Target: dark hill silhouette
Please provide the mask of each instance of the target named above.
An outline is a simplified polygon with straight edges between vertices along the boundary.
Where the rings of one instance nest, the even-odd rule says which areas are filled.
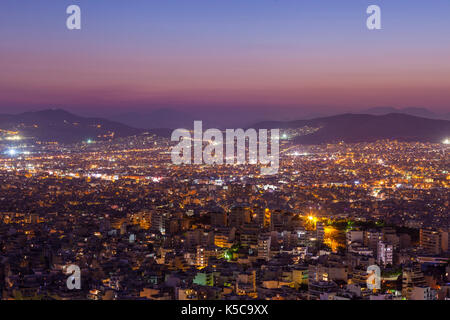
[[[122,137],[134,135],[142,133],[144,130],[131,127],[120,123],[98,118],[90,118],[78,116],[61,109],[50,109],[33,112],[27,112],[15,115],[0,115],[0,129],[12,130],[19,131],[21,135],[43,141],[56,141],[64,143],[73,143],[80,142],[87,139],[100,140],[108,140],[112,138]]]
[[[450,120],[437,120],[396,113],[385,115],[345,114],[308,120],[301,120],[285,122],[276,121],[262,122],[251,127],[258,128],[300,128],[306,126],[320,129],[311,134],[297,137],[295,142],[305,144],[311,144],[330,143],[342,141],[349,142],[367,142],[384,139],[394,139],[403,141],[440,142],[444,139],[450,137]],[[170,138],[171,129],[154,129],[148,130],[135,128],[121,123],[100,118],[81,117],[60,109],[50,109],[41,111],[20,113],[16,115],[0,114],[0,129],[19,131],[21,135],[43,141],[57,141],[63,143],[75,143],[84,141],[88,139],[97,140],[109,140],[113,138],[132,136],[148,132]]]
[[[440,142],[445,138],[450,136],[450,121],[429,119],[404,114],[395,113],[378,116],[362,114],[346,114],[309,120],[302,120],[287,122],[263,122],[255,125],[256,128],[298,128],[306,126],[321,128],[312,134],[297,137],[295,141],[304,144],[311,144],[330,143],[342,141],[349,142],[367,142],[385,139],[394,139],[402,141],[435,142]]]

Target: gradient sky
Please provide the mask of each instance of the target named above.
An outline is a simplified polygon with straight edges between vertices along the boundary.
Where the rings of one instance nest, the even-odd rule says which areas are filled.
[[[167,107],[184,108],[268,108],[316,110],[363,110],[373,106],[424,107],[440,112],[450,110],[450,0],[417,1],[381,0],[164,0],[0,0],[0,112],[16,112],[43,108],[60,107],[83,114],[99,112],[118,113],[125,111]],[[82,31],[70,31],[65,28],[66,9],[69,4],[79,4],[82,10]],[[382,10],[382,31],[369,31],[366,27],[366,7],[371,4],[379,4]]]

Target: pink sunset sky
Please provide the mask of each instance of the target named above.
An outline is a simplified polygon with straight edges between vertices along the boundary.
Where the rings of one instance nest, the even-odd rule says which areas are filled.
[[[5,0],[2,4],[0,55],[0,112],[11,112],[50,107],[60,107],[87,113],[96,110],[115,112],[172,106],[177,108],[228,107],[306,108],[314,111],[316,107],[328,110],[361,110],[376,106],[425,107],[438,112],[450,110],[450,22],[446,14],[450,9],[449,1],[436,1],[436,6],[413,5],[407,10],[401,5],[382,1],[383,30],[369,31],[365,26],[367,0],[342,5],[325,0],[326,6],[299,1],[260,1],[257,7],[254,2],[224,1],[211,2],[203,1],[165,3],[153,1],[139,1],[126,7],[123,1],[111,1],[115,5],[106,6],[107,1],[79,1],[83,14],[83,30],[70,31],[65,28],[65,8],[70,2],[44,1],[40,3]]]

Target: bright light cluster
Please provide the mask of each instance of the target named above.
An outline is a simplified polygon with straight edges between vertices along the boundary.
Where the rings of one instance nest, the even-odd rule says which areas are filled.
[[[9,149],[5,152],[10,156],[15,156],[17,153],[18,152],[14,149]]]

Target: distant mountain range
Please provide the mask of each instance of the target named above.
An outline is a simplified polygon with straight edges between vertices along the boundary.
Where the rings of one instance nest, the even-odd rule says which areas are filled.
[[[384,107],[373,107],[375,108],[370,108],[363,112],[364,114],[379,115],[384,115],[392,113],[399,113],[421,117],[433,119],[446,120],[450,120],[450,112],[442,114],[436,113],[425,108],[415,107],[404,108]]]
[[[282,129],[310,127],[316,129],[313,133],[296,137],[295,142],[303,144],[312,144],[329,143],[342,141],[349,142],[368,142],[383,139],[394,139],[406,141],[439,142],[450,137],[450,120],[437,120],[396,113],[386,115],[348,114],[304,120],[291,121],[285,122],[277,121],[259,122],[251,127],[256,128],[278,128]],[[148,132],[170,138],[171,129],[153,129],[140,129],[115,121],[99,118],[82,117],[60,109],[52,109],[40,111],[22,113],[16,115],[0,114],[0,130],[18,131],[22,136],[31,137],[41,141],[57,141],[63,143],[75,143],[90,140],[107,140],[114,138],[138,135]]]
[[[105,117],[109,120],[122,123],[132,127],[149,129],[154,128],[168,128],[172,129],[181,128],[192,128],[194,120],[202,120],[204,126],[210,128],[234,128],[251,126],[253,123],[267,120],[268,119],[279,121],[288,121],[291,119],[312,119],[332,116],[347,113],[351,113],[375,115],[385,115],[393,113],[400,113],[424,118],[444,120],[450,120],[450,113],[436,113],[425,108],[413,107],[400,109],[392,107],[378,107],[370,108],[361,112],[346,111],[329,113],[331,111],[319,110],[312,113],[300,109],[279,108],[276,110],[259,108],[257,113],[254,108],[242,108],[228,109],[224,108],[201,110],[195,108],[191,111],[187,112],[182,110],[169,108],[164,108],[145,111],[137,111],[107,116]]]
[[[63,143],[73,143],[85,141],[89,139],[96,140],[107,140],[112,138],[123,137],[139,134],[144,130],[134,128],[120,123],[98,118],[89,118],[78,116],[61,109],[50,109],[46,110],[33,112],[27,112],[15,115],[4,114],[0,114],[0,129],[6,130],[17,131],[24,137],[32,137],[41,141],[57,141]]]
[[[368,142],[383,139],[394,139],[402,141],[434,142],[439,143],[444,139],[450,137],[450,121],[446,120],[438,120],[418,117],[404,114],[394,113],[380,116],[362,114],[345,114],[308,120],[303,120],[287,122],[261,122],[253,126],[256,128],[281,128],[279,129],[310,127],[319,129],[311,134],[296,137],[295,142],[302,144],[314,144],[329,143],[343,141],[350,143],[359,142]]]

